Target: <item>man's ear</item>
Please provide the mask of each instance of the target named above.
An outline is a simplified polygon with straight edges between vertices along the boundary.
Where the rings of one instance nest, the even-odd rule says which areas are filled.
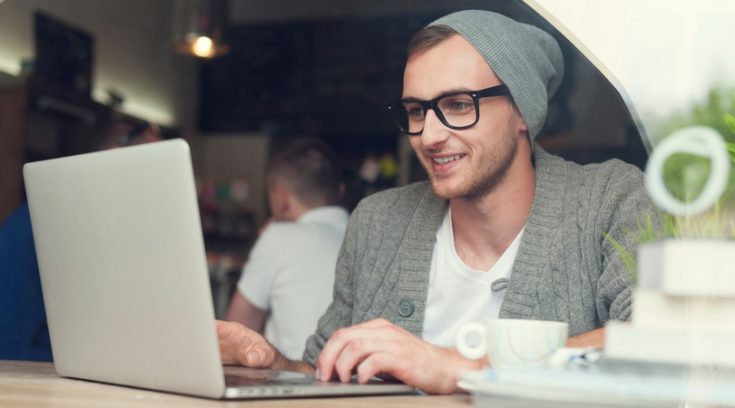
[[[280,221],[289,207],[288,190],[279,182],[270,182],[268,188],[268,194],[270,209],[273,217]]]
[[[287,213],[291,205],[291,192],[282,184],[278,184],[278,190],[279,198],[282,206],[283,214]]]
[[[521,117],[520,120],[520,130],[525,133],[528,133],[528,127],[526,124],[525,120]]]
[[[511,123],[515,125],[517,132],[520,133],[528,134],[528,127],[521,113],[515,104],[511,104],[512,110],[512,116]]]
[[[514,106],[514,114],[515,118],[512,123],[513,123],[515,128],[515,132],[518,136],[523,137],[527,139],[529,138],[529,130],[525,120],[518,109]]]
[[[517,116],[518,124],[519,128],[517,129],[521,132],[528,133],[528,127],[523,117],[520,112],[516,109],[515,111]]]

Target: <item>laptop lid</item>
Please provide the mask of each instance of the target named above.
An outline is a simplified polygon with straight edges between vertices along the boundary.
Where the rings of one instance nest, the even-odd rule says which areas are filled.
[[[214,315],[189,148],[185,141],[178,139],[25,164],[24,174],[55,365],[58,375],[214,398],[255,398],[406,393],[413,389],[403,384],[374,383],[370,385],[323,383],[306,374],[228,367],[226,376],[238,384],[226,388],[214,323]]]
[[[188,145],[181,139],[25,164],[24,173],[55,365],[59,375],[211,397],[222,397],[224,381],[214,324],[214,317],[195,189]]]

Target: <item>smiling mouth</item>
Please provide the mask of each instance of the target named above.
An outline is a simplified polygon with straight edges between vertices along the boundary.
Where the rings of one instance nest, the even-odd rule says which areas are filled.
[[[442,165],[451,162],[458,160],[465,156],[464,154],[458,154],[456,155],[444,157],[432,157],[431,159],[434,163]]]

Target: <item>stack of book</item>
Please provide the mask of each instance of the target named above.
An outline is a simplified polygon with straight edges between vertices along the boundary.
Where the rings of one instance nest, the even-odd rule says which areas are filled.
[[[631,322],[609,322],[606,326],[605,356],[612,359],[694,366],[711,366],[735,369],[735,242],[723,240],[668,240],[640,246],[638,262],[638,285],[634,291]]]

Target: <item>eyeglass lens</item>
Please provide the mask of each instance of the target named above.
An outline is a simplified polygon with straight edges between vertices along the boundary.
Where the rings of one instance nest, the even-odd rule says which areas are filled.
[[[469,94],[456,94],[441,97],[432,102],[421,102],[403,101],[399,103],[403,106],[395,106],[391,109],[401,129],[406,132],[412,134],[420,133],[423,129],[427,110],[432,107],[441,121],[446,125],[452,128],[460,128],[473,125],[477,120],[477,111],[475,102]]]

